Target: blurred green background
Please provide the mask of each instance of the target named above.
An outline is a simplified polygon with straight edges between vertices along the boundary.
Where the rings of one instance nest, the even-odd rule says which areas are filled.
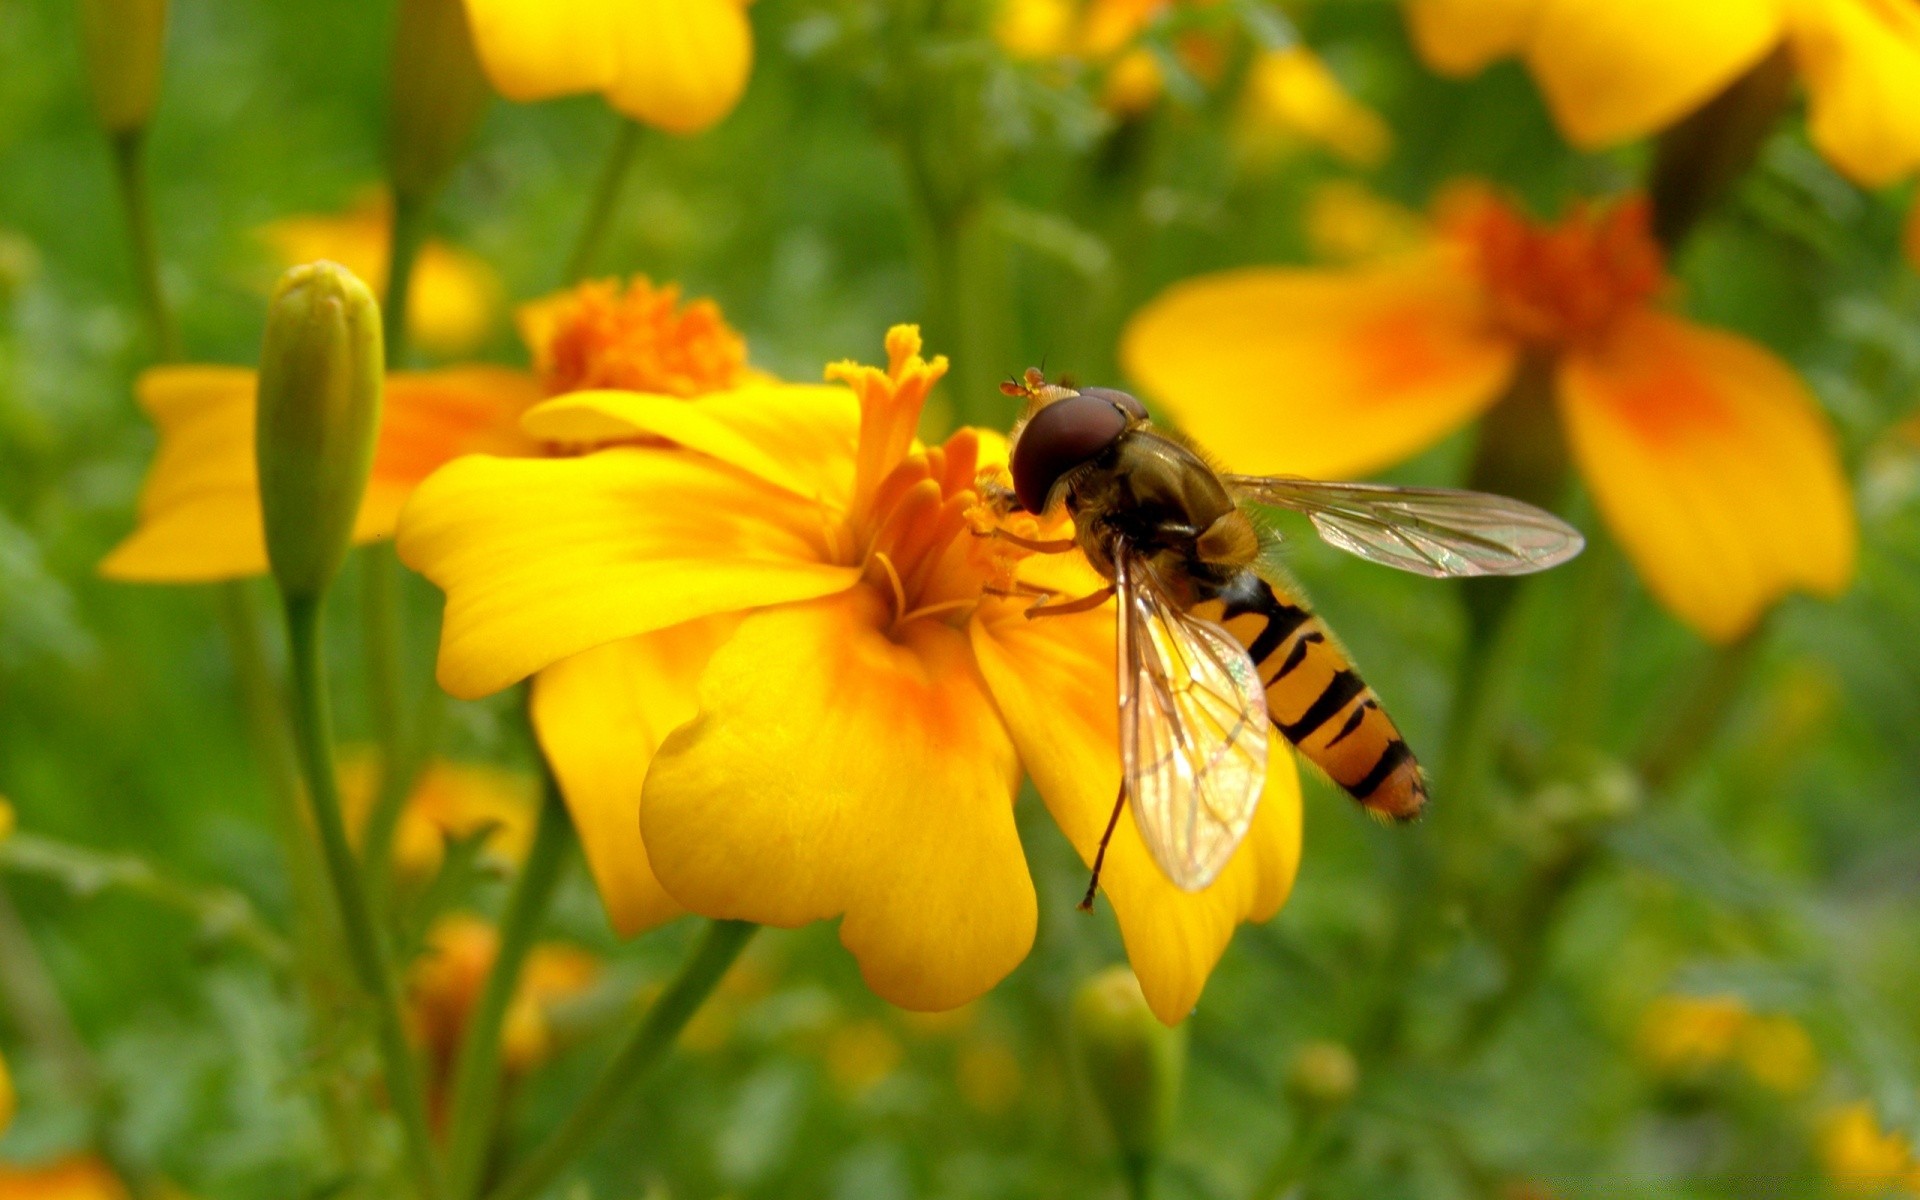
[[[1864,525],[1859,582],[1839,603],[1786,603],[1697,754],[1652,787],[1630,765],[1722,660],[1648,601],[1605,547],[1529,589],[1501,675],[1509,692],[1489,795],[1460,798],[1435,778],[1436,819],[1408,829],[1376,828],[1320,780],[1308,782],[1307,844],[1296,894],[1277,920],[1240,931],[1190,1023],[1191,1066],[1161,1185],[1166,1197],[1247,1197],[1314,1116],[1288,1076],[1302,1046],[1338,1042],[1358,1059],[1359,1090],[1316,1134],[1308,1197],[1796,1197],[1826,1194],[1819,1133],[1835,1108],[1864,1099],[1891,1128],[1920,1131],[1920,434],[1898,428],[1920,406],[1920,283],[1897,251],[1904,196],[1863,196],[1814,155],[1794,118],[1675,263],[1689,313],[1760,340],[1800,366],[1839,426]],[[957,365],[932,420],[1011,421],[993,381],[1041,360],[1084,381],[1119,381],[1112,351],[1123,318],[1170,281],[1226,265],[1305,260],[1304,209],[1318,185],[1352,170],[1310,148],[1252,170],[1231,144],[1237,71],[1211,86],[1180,79],[1143,119],[1114,123],[1087,84],[1008,62],[971,4],[762,0],[752,8],[758,59],[745,103],[713,132],[687,141],[649,134],[599,264],[716,297],[762,368],[805,381],[835,358],[875,359],[887,324],[916,319]],[[0,786],[25,833],[147,863],[193,889],[233,889],[276,924],[290,903],[211,590],[107,584],[93,566],[126,530],[155,438],[132,404],[132,379],[150,361],[106,145],[89,108],[73,4],[26,0],[0,8]],[[997,991],[955,1018],[909,1019],[871,997],[828,927],[765,935],[683,1052],[556,1196],[903,1197],[1119,1196],[1110,1142],[1062,1034],[1072,989],[1121,954],[1110,918],[1075,913],[1083,869],[1031,797],[1021,810],[1043,914],[1034,955]],[[2,881],[114,1097],[126,1154],[198,1197],[318,1197],[339,1192],[310,1093],[319,1058],[285,983],[223,930],[102,879],[79,860],[59,870],[13,870]],[[381,180],[391,5],[177,0],[149,158],[165,283],[192,361],[251,363],[274,268],[253,231],[279,216],[340,211]],[[1428,75],[1386,0],[1321,0],[1284,13],[1396,138],[1368,185],[1412,207],[1462,173],[1495,179],[1542,213],[1640,179],[1643,151],[1586,157],[1563,147],[1523,72],[1508,64],[1464,85]],[[616,120],[597,97],[527,106],[497,102],[445,195],[439,232],[494,264],[516,301],[554,290]],[[1449,586],[1368,567],[1299,538],[1293,565],[1417,747],[1441,742],[1465,627]],[[564,1051],[516,1093],[509,1122],[520,1145],[548,1126],[594,1073],[625,995],[667,974],[688,942],[689,922],[618,945],[577,862],[565,878],[556,931],[609,960],[601,988],[559,1015]],[[1753,1013],[1790,1015],[1811,1039],[1815,1066],[1796,1087],[1772,1088],[1734,1059],[1669,1070],[1646,1053],[1648,1005],[1672,992],[1735,996]],[[31,1161],[86,1145],[93,1120],[24,1023],[0,1015],[0,1042],[22,1097],[0,1161]],[[452,707],[447,755],[533,768],[511,698]],[[338,708],[346,740],[370,737],[352,602],[335,604]],[[973,206],[964,261],[943,263],[911,179],[931,161],[935,192]],[[408,580],[409,663],[425,679],[438,597]],[[1394,474],[1405,481],[1458,482],[1471,440],[1462,435]],[[1420,867],[1420,842],[1469,856],[1471,888],[1438,890]],[[501,883],[483,871],[454,881],[465,904],[497,906]],[[1240,55],[1283,14],[1247,0]],[[1593,638],[1610,639],[1602,687],[1574,665]],[[505,320],[485,356],[523,362]]]

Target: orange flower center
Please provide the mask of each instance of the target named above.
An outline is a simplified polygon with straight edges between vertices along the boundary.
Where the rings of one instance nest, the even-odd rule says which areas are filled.
[[[1641,195],[1607,207],[1577,206],[1556,225],[1537,223],[1485,190],[1475,189],[1443,201],[1439,222],[1442,232],[1464,248],[1489,297],[1490,318],[1512,337],[1533,344],[1560,348],[1602,337],[1620,315],[1644,304],[1665,287],[1664,254],[1651,235],[1649,206]]]
[[[678,286],[655,287],[645,277],[636,277],[623,289],[616,281],[591,281],[550,299],[528,306],[522,315],[523,328],[545,387],[553,395],[588,389],[615,389],[689,397],[739,386],[748,379],[745,341],[711,300],[701,299],[681,305]]]

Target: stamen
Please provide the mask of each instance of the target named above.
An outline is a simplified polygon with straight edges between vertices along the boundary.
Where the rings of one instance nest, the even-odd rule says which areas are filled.
[[[886,551],[875,551],[870,559],[879,564],[888,578],[893,597],[895,618],[894,625],[902,624],[902,616],[907,610],[907,599],[900,576]]]

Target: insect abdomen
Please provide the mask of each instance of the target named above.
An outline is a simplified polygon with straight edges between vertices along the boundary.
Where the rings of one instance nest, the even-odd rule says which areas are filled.
[[[1194,608],[1195,614],[1223,625],[1248,651],[1264,684],[1270,719],[1286,739],[1373,814],[1396,820],[1417,818],[1427,802],[1426,786],[1418,763],[1393,722],[1323,622],[1295,598],[1279,596],[1265,580],[1249,572],[1216,598]]]

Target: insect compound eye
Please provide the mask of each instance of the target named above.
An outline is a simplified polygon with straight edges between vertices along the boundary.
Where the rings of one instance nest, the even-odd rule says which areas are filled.
[[[1080,394],[1084,396],[1094,396],[1105,400],[1122,410],[1131,420],[1147,420],[1147,413],[1142,402],[1132,395],[1117,389],[1101,387],[1080,388]]]
[[[1108,398],[1083,392],[1058,400],[1037,412],[1021,431],[1010,464],[1017,498],[1028,512],[1041,513],[1055,484],[1065,475],[1104,452],[1127,429],[1128,416]]]

